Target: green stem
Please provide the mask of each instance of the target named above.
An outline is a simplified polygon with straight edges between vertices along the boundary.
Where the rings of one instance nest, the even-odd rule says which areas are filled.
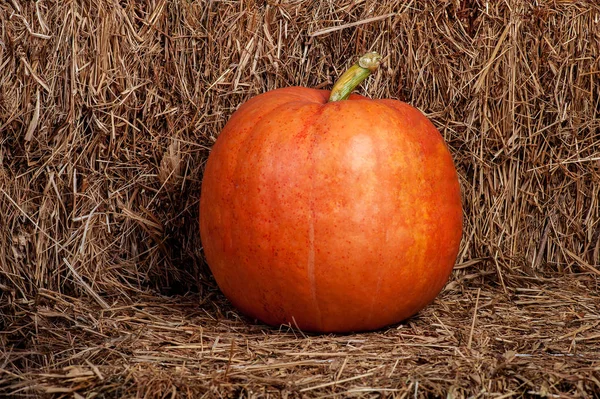
[[[345,100],[349,97],[352,91],[372,73],[376,71],[381,62],[381,55],[375,52],[370,52],[362,56],[358,61],[344,73],[334,85],[329,98],[329,102]]]

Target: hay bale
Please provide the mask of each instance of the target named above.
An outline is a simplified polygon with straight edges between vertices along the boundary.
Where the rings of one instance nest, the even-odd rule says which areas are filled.
[[[386,67],[361,90],[370,96],[400,98],[422,109],[432,118],[447,139],[459,168],[465,201],[466,227],[459,263],[474,258],[492,258],[500,271],[563,270],[574,273],[597,263],[600,240],[598,194],[599,163],[596,130],[598,126],[598,48],[597,9],[582,5],[472,5],[418,6],[381,4],[371,7],[300,8],[287,4],[244,7],[226,3],[181,2],[150,5],[102,1],[67,5],[48,2],[21,5],[3,3],[1,114],[3,138],[1,210],[4,239],[3,259],[23,294],[35,293],[35,287],[72,293],[80,289],[67,263],[99,293],[112,294],[154,283],[162,287],[193,281],[203,275],[196,219],[203,160],[226,120],[241,102],[263,91],[289,85],[321,86],[329,84],[357,54],[372,48],[386,55]],[[323,34],[325,27],[392,13],[385,19]]]
[[[475,296],[464,285],[478,280],[490,302],[553,274],[578,281],[567,284],[569,301],[598,301],[598,295],[588,299],[581,284],[597,284],[600,255],[600,178],[599,115],[600,7],[594,2],[537,1],[309,2],[118,1],[103,0],[71,2],[11,0],[0,4],[0,326],[11,332],[0,338],[10,371],[0,381],[14,393],[37,384],[51,393],[56,386],[76,392],[101,386],[105,374],[124,393],[148,385],[152,396],[193,382],[197,393],[213,392],[185,371],[178,377],[158,360],[127,360],[97,355],[102,347],[121,347],[110,340],[131,327],[122,319],[138,314],[121,306],[149,307],[167,330],[194,312],[194,302],[175,316],[160,313],[161,296],[146,297],[146,293],[181,294],[193,291],[210,317],[199,316],[189,325],[209,329],[216,357],[230,358],[225,375],[233,375],[231,358],[242,354],[229,338],[218,344],[220,334],[246,334],[254,340],[264,332],[239,321],[223,325],[209,321],[230,309],[219,295],[203,262],[197,224],[199,191],[204,160],[228,117],[243,101],[266,90],[292,85],[327,87],[362,52],[375,49],[386,56],[385,66],[359,90],[367,96],[403,99],[424,111],[441,130],[455,156],[464,195],[465,231],[453,287],[467,293],[467,302],[451,295],[439,303],[458,300],[468,325]],[[416,380],[428,393],[478,393],[492,374],[455,384],[437,361],[425,363],[421,377],[394,385],[398,392],[414,392]],[[558,380],[546,387],[548,393],[592,391],[589,369],[582,384],[549,374],[501,377],[487,390],[525,392],[520,386]],[[268,374],[268,368],[246,379],[233,380],[231,390],[262,384],[277,393],[290,388],[285,375]],[[319,362],[296,367],[316,367],[313,394],[333,389]],[[451,312],[428,311],[427,323],[455,326]],[[206,360],[206,379],[217,382],[221,360]],[[158,351],[163,335],[143,332],[143,344]],[[63,385],[38,373],[76,365],[61,374]],[[378,363],[366,361],[352,369],[368,378]],[[85,342],[85,348],[64,341],[62,328]],[[569,366],[573,375],[591,364],[574,360]],[[425,360],[432,354],[402,350],[403,355]],[[412,332],[421,336],[440,334],[422,325]],[[39,345],[44,342],[61,355],[52,358]],[[343,340],[332,340],[333,352],[345,350]],[[458,361],[455,354],[443,352],[435,359]],[[372,346],[382,343],[386,333],[370,336]],[[437,368],[447,382],[428,379]],[[136,364],[130,376],[119,366]],[[298,361],[291,351],[280,359]],[[417,364],[395,364],[406,371]],[[489,359],[472,363],[492,367]],[[176,339],[176,346],[186,342],[185,335]],[[30,384],[18,386],[19,375]],[[586,273],[596,277],[579,282]],[[373,353],[386,353],[381,344]],[[459,366],[472,371],[468,361]],[[97,320],[89,315],[103,311]],[[523,323],[531,314],[513,322]]]

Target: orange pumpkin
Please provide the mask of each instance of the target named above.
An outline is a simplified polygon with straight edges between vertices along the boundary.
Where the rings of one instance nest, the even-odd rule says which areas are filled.
[[[348,71],[333,88],[332,92],[299,87],[277,89],[251,98],[235,112],[218,138],[208,158],[203,179],[200,206],[201,237],[207,262],[222,292],[243,313],[271,325],[290,324],[306,331],[337,332],[372,330],[401,321],[415,314],[435,299],[447,281],[456,260],[462,233],[462,214],[459,183],[451,156],[438,130],[418,109],[397,100],[373,100],[349,93],[380,63],[380,56],[370,52]]]

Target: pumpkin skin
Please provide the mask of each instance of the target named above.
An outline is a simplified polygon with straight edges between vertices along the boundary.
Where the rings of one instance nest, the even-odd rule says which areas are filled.
[[[290,86],[264,93],[247,101],[233,114],[212,148],[203,177],[200,205],[200,232],[206,259],[220,289],[240,312],[271,325],[290,324],[308,332],[343,332],[373,330],[401,321],[413,315],[433,301],[446,283],[456,260],[462,233],[462,213],[459,183],[451,156],[438,130],[418,109],[397,100],[371,100],[355,94],[345,101],[328,102],[329,91]]]

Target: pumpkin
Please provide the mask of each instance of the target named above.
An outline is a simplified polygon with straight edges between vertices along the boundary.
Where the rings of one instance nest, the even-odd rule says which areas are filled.
[[[433,301],[446,283],[456,260],[462,233],[462,212],[459,182],[452,158],[440,133],[419,110],[403,102],[389,99],[373,100],[349,93],[379,65],[381,56],[369,52],[343,75],[330,92],[302,87],[287,87],[266,92],[248,100],[235,111],[218,137],[207,160],[202,183],[200,206],[200,233],[206,260],[220,289],[236,308],[248,316],[274,326],[285,324],[312,332],[343,332],[373,330],[399,322],[413,315]]]

